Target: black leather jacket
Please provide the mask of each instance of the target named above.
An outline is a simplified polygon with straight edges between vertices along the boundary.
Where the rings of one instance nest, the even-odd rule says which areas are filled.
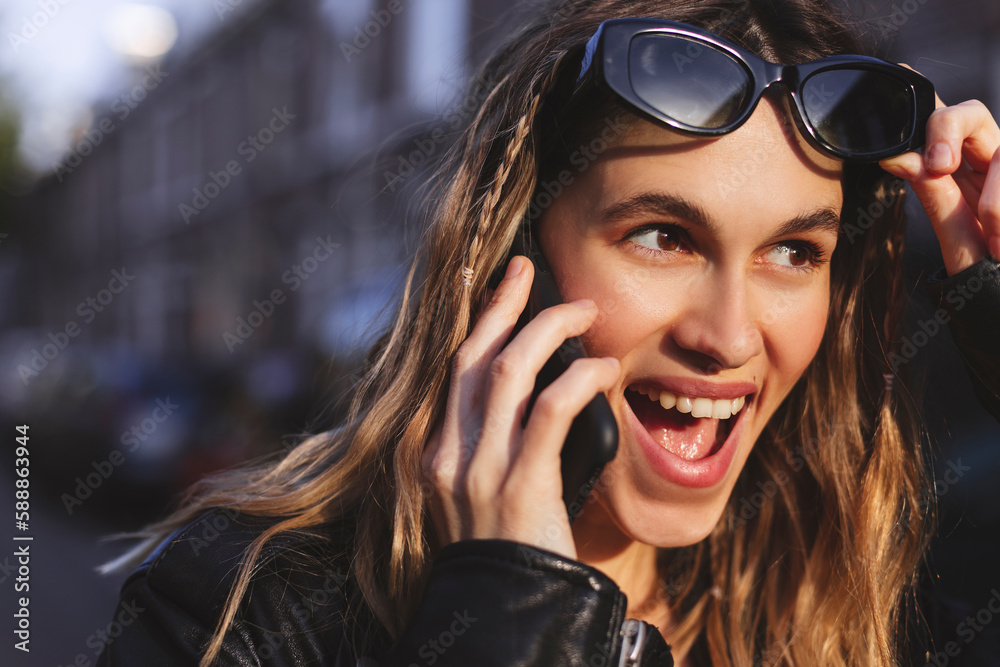
[[[324,528],[322,537],[281,536],[268,547],[218,659],[219,665],[322,665],[335,667],[510,666],[670,667],[674,660],[656,627],[625,618],[626,599],[614,582],[595,568],[541,549],[505,540],[469,540],[447,545],[437,555],[420,605],[395,647],[362,599],[345,553],[353,527],[350,518]],[[271,520],[214,510],[167,538],[124,584],[115,617],[122,634],[110,638],[97,664],[103,666],[141,665],[149,667],[196,664],[215,628],[246,547]],[[945,313],[978,395],[984,405],[1000,420],[1000,356],[994,347],[1000,327],[1000,268],[988,260],[950,278],[932,280],[931,287]]]
[[[437,555],[421,605],[398,643],[389,652],[390,638],[369,612],[350,573],[350,558],[342,553],[351,536],[351,519],[325,527],[323,538],[281,536],[268,551],[250,587],[242,611],[226,637],[217,665],[321,665],[335,667],[409,667],[413,665],[511,666],[630,665],[669,667],[673,664],[668,648],[654,626],[625,619],[626,599],[612,580],[591,566],[539,549],[506,540],[468,540],[447,545]],[[106,666],[131,665],[156,666],[196,665],[217,623],[241,558],[250,542],[271,520],[215,509],[171,536],[124,583],[116,619],[124,627],[121,635],[109,641],[97,664]],[[625,648],[635,661],[620,660],[626,632],[636,629],[643,637]]]

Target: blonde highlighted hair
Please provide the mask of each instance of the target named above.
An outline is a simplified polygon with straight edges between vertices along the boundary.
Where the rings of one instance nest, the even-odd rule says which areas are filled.
[[[352,571],[368,605],[394,639],[407,624],[422,593],[435,550],[420,472],[420,455],[445,405],[452,355],[468,334],[486,291],[488,277],[502,264],[542,175],[554,167],[571,136],[586,135],[615,102],[575,114],[570,127],[559,127],[544,110],[552,90],[580,65],[573,56],[604,20],[628,16],[659,17],[701,25],[772,60],[790,63],[863,50],[850,29],[820,3],[804,0],[568,0],[542,10],[487,63],[469,94],[483,102],[432,176],[424,242],[412,264],[393,320],[372,351],[342,427],[307,439],[278,461],[213,476],[192,487],[179,510],[142,532],[145,540],[113,566],[134,566],[165,536],[214,506],[280,519],[254,541],[243,561],[225,611],[200,665],[213,662],[237,613],[264,546],[280,533],[309,531],[349,514],[356,518]],[[703,543],[661,553],[662,576],[672,582],[667,601],[676,625],[667,640],[682,654],[717,665],[895,665],[907,630],[914,578],[927,541],[928,522],[923,513],[924,465],[912,402],[897,379],[893,392],[885,389],[889,355],[897,341],[905,297],[901,263],[903,230],[902,197],[898,197],[865,233],[840,242],[832,259],[830,314],[822,348],[755,445],[720,523]],[[845,165],[843,223],[853,212],[886,195],[893,182],[875,166]],[[773,491],[749,513],[742,502],[765,488]]]

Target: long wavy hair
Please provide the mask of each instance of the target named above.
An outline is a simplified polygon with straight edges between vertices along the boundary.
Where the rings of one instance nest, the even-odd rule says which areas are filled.
[[[354,518],[353,573],[369,608],[394,640],[406,626],[422,594],[436,548],[420,471],[420,456],[445,406],[452,357],[483,307],[488,278],[504,261],[542,175],[567,156],[559,151],[590,131],[616,102],[579,109],[566,127],[558,127],[544,111],[554,90],[580,66],[572,57],[604,20],[623,17],[660,17],[700,25],[772,61],[797,63],[839,53],[864,53],[857,29],[816,0],[568,0],[543,8],[487,62],[467,93],[479,106],[430,177],[422,245],[411,265],[393,320],[372,350],[344,422],[337,430],[308,438],[278,460],[210,477],[192,488],[177,511],[140,533],[146,539],[113,565],[120,568],[137,564],[166,535],[215,507],[279,519],[249,547],[202,665],[213,662],[237,613],[263,549],[278,535],[313,531],[349,515]],[[906,293],[901,264],[904,225],[901,186],[874,165],[845,164],[842,235],[832,260],[830,315],[820,350],[756,443],[720,520],[706,540],[689,547],[661,551],[663,594],[675,623],[666,639],[678,654],[716,665],[895,665],[914,619],[914,584],[929,533],[924,459],[912,398],[887,362],[898,343]]]

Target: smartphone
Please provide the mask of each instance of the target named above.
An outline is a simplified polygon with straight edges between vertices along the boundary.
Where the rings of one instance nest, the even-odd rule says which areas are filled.
[[[599,392],[574,420],[561,452],[561,468],[564,500],[571,524],[582,511],[587,498],[597,481],[605,464],[614,458],[618,445],[618,426],[606,396]],[[531,245],[528,235],[530,227],[522,225],[513,243],[510,256],[499,270],[501,276],[512,256],[523,255],[529,258],[534,266],[534,277],[528,303],[513,331],[512,337],[542,310],[563,302],[549,267],[536,243]],[[525,414],[526,421],[539,393],[565,371],[574,360],[587,356],[581,340],[575,337],[566,340],[550,358],[537,376],[535,387]]]

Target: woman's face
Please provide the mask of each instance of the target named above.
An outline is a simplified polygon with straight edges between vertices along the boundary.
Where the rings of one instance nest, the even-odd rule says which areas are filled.
[[[621,431],[618,454],[605,470],[574,532],[614,524],[628,538],[661,547],[689,545],[703,539],[716,524],[755,440],[819,349],[827,318],[830,281],[830,258],[836,245],[842,199],[840,162],[820,154],[803,141],[783,111],[766,97],[742,128],[716,139],[691,139],[642,120],[631,124],[607,148],[598,140],[578,151],[561,178],[566,185],[542,216],[539,239],[565,301],[591,297],[601,313],[583,340],[589,355],[618,357],[622,368],[618,384],[607,394]]]

